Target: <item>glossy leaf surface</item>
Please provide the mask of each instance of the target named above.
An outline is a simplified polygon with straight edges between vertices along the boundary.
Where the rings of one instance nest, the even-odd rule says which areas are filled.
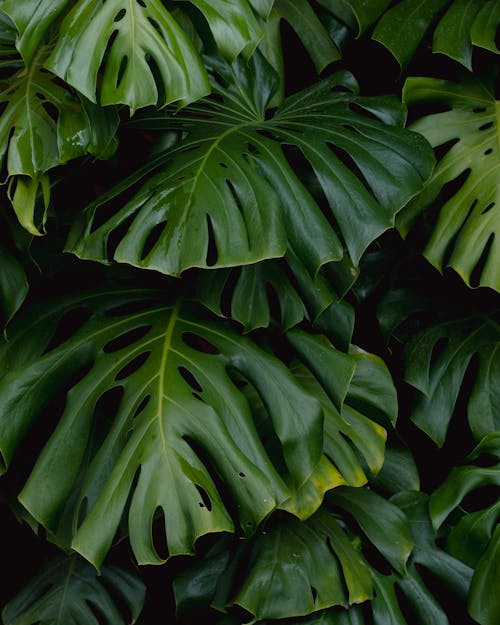
[[[275,74],[259,54],[246,67],[240,60],[230,69],[220,63],[215,70],[230,86],[226,89],[218,86],[223,102],[209,101],[194,105],[176,117],[176,127],[187,136],[149,165],[148,171],[161,168],[127,204],[112,213],[101,225],[95,224],[108,201],[125,189],[127,182],[89,207],[69,238],[68,248],[80,257],[107,262],[113,259],[176,276],[188,267],[219,267],[243,265],[286,254],[287,245],[314,278],[321,265],[344,258],[343,244],[294,167],[294,159],[305,159],[313,170],[316,185],[330,206],[328,218],[334,218],[354,265],[370,242],[393,224],[395,212],[420,189],[434,162],[423,138],[401,128],[405,117],[404,108],[393,98],[360,98],[354,78],[343,71],[288,99],[269,119],[265,119],[267,106],[276,88]],[[141,125],[150,128],[172,128],[173,120],[156,116],[142,120]],[[120,233],[116,250],[109,250],[108,242],[113,231]],[[130,179],[129,186],[146,174],[146,170]]]
[[[500,291],[500,240],[498,228],[500,208],[500,102],[496,101],[491,90],[475,78],[470,77],[458,84],[439,79],[411,78],[406,81],[403,97],[410,107],[422,105],[445,106],[448,110],[427,115],[412,124],[412,128],[426,137],[434,148],[439,148],[445,152],[439,159],[433,175],[422,194],[409,204],[398,218],[398,228],[405,235],[417,216],[429,206],[433,206],[439,213],[423,253],[438,270],[450,265],[470,286],[487,286]]]
[[[147,291],[124,291],[81,296],[47,305],[18,320],[2,350],[0,364],[5,373],[0,384],[2,415],[0,422],[0,445],[5,469],[27,430],[59,389],[70,388],[63,414],[19,497],[28,511],[64,545],[65,541],[99,567],[110,547],[124,510],[135,555],[140,563],[161,563],[165,559],[152,542],[151,527],[160,509],[165,519],[169,555],[191,552],[196,538],[210,532],[233,530],[233,522],[226,505],[235,506],[236,515],[245,532],[254,532],[256,525],[310,476],[322,453],[323,421],[320,404],[297,383],[282,362],[222,325],[204,321],[175,305],[164,304],[157,294]],[[245,381],[254,387],[268,411],[283,463],[280,473],[259,438],[248,402],[239,387]],[[60,328],[72,318],[78,328],[58,345]],[[219,479],[225,486],[220,493]]]

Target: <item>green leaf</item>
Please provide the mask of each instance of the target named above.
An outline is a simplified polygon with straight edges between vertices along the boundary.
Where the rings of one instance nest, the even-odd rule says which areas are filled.
[[[9,15],[18,32],[16,47],[21,54],[26,66],[31,65],[41,44],[46,41],[48,32],[61,13],[69,5],[69,0],[39,0],[35,2],[31,0],[6,0],[2,5],[1,10]]]
[[[312,474],[302,487],[288,500],[281,507],[304,519],[311,515],[320,505],[326,492],[345,484],[359,487],[367,482],[366,469],[374,475],[378,473],[383,465],[386,435],[384,428],[366,416],[370,411],[370,405],[365,403],[364,410],[358,411],[350,405],[356,402],[357,391],[353,382],[358,368],[363,366],[358,358],[333,351],[324,338],[312,337],[295,330],[288,333],[290,341],[310,370],[298,364],[291,369],[301,384],[320,401],[324,416],[324,454]],[[386,372],[387,380],[382,380],[384,386],[388,386],[392,383],[388,372]],[[371,403],[377,404],[376,392]],[[335,370],[336,376],[330,375]]]
[[[214,604],[220,609],[236,604],[254,614],[257,619],[270,618],[281,618],[304,615],[332,605],[346,605],[365,602],[372,595],[372,582],[370,570],[361,553],[333,515],[325,510],[320,510],[305,523],[292,519],[284,520],[275,527],[259,535],[247,549],[249,553],[244,556],[248,563],[246,576],[229,594],[225,590],[233,581],[235,571],[230,565],[220,581]]]
[[[426,37],[434,30],[432,51],[445,54],[471,70],[473,44],[482,47],[498,54],[500,51],[495,42],[496,33],[500,20],[500,9],[496,0],[399,0],[392,2],[384,0],[318,0],[324,6],[360,35],[371,26],[375,25],[372,37],[386,47],[396,58],[402,67],[408,65]]]
[[[378,490],[384,491],[392,495],[402,491],[420,491],[420,479],[415,460],[410,450],[404,447],[387,444],[385,450],[384,461],[380,472],[374,477],[370,478],[370,483],[374,485]]]
[[[500,620],[500,601],[498,595],[494,590],[500,586],[500,526],[497,525],[489,546],[478,564],[472,581],[468,605],[469,612],[474,619],[482,625],[495,625]]]
[[[71,233],[66,248],[80,257],[108,262],[112,259],[176,276],[189,267],[219,267],[249,264],[272,257],[283,256],[287,246],[314,277],[323,264],[344,258],[343,245],[313,197],[294,170],[292,152],[310,162],[317,184],[326,198],[354,265],[371,241],[392,225],[395,213],[420,187],[432,168],[432,158],[425,142],[417,135],[401,129],[405,112],[394,98],[361,98],[351,74],[337,74],[290,98],[269,119],[265,119],[266,106],[276,88],[275,75],[258,53],[247,67],[240,60],[229,70],[220,64],[216,70],[230,86],[226,89],[218,88],[224,98],[224,102],[208,101],[190,107],[176,117],[176,127],[187,136],[149,166],[149,171],[161,166],[161,171],[150,178],[133,199],[113,213],[97,228],[94,224],[106,208],[103,204],[123,191],[127,182],[88,208]],[[150,128],[172,127],[173,119],[155,116],[142,120],[141,125]],[[125,223],[129,224],[114,253],[107,248],[110,235]],[[342,159],[355,162],[359,172],[359,178]],[[137,182],[145,171],[128,182]]]
[[[251,7],[264,17],[269,13],[272,4],[267,0],[263,2],[259,0],[255,2],[244,0],[229,1],[225,0],[190,0],[190,2],[202,12],[208,23],[217,45],[219,51],[231,61],[241,53],[250,57],[263,35],[263,31]],[[186,0],[176,0],[182,2]]]
[[[96,613],[102,625],[123,625],[135,623],[142,610],[146,592],[144,584],[134,575],[120,568],[112,566],[105,566],[100,576],[93,567],[77,556],[61,557],[54,560],[38,573],[4,609],[2,613],[4,625],[87,625],[97,624]],[[114,596],[120,597],[120,604],[116,606]]]
[[[50,400],[66,386],[70,389],[63,413],[20,495],[20,500],[30,513],[64,544],[70,542],[73,548],[99,567],[109,549],[122,516],[125,510],[133,550],[140,563],[162,563],[165,558],[156,551],[150,534],[156,511],[161,510],[166,520],[169,555],[191,552],[196,538],[207,533],[234,529],[226,506],[235,504],[242,527],[248,532],[306,481],[321,457],[323,424],[320,404],[302,388],[279,360],[220,324],[203,321],[177,305],[164,304],[158,294],[148,291],[125,291],[77,296],[28,311],[27,317],[15,319],[9,341],[3,344],[0,362],[6,372],[0,383],[0,444],[4,465],[8,466],[25,433]],[[267,408],[286,473],[281,477],[259,438],[248,402],[236,382],[253,385]],[[50,346],[57,324],[63,326],[69,314],[91,316],[60,345]],[[226,486],[221,494],[213,478],[214,470]]]
[[[468,419],[475,439],[479,440],[484,435],[499,428],[499,417],[500,396],[497,382],[500,364],[499,339],[500,335],[498,326],[493,318],[478,316],[473,316],[463,319],[454,319],[434,325],[417,334],[408,343],[405,350],[406,370],[405,379],[419,391],[413,405],[411,419],[440,446],[444,443],[446,435],[463,383],[464,378],[474,358],[478,364],[478,368],[469,397],[468,408]]]
[[[159,0],[150,0],[146,3],[128,0],[79,0],[66,15],[59,28],[55,47],[45,65],[49,69],[94,102],[99,101],[100,105],[127,104],[132,113],[138,108],[150,105],[178,102],[182,106],[207,94],[209,90],[208,80],[199,56],[181,28]]]
[[[435,528],[439,528],[452,511],[457,507],[465,496],[474,490],[483,486],[500,486],[500,463],[496,464],[488,467],[470,465],[455,467],[451,470],[450,474],[446,480],[432,495],[429,506],[430,515]],[[491,452],[497,459],[500,458],[500,447],[497,440],[496,450]]]
[[[24,68],[6,80],[4,89],[0,94],[0,101],[4,106],[0,118],[0,165],[6,163],[8,175],[15,186],[15,191],[11,194],[15,211],[20,222],[27,231],[34,235],[43,234],[50,188],[46,172],[59,165],[89,152],[96,155],[107,154],[115,148],[114,137],[118,123],[116,111],[99,109],[79,99],[58,83],[55,77],[41,67],[44,55],[43,51],[28,68]],[[45,208],[41,220],[35,217],[36,199],[39,188],[43,191]]]
[[[439,160],[433,175],[422,194],[411,201],[398,218],[398,228],[405,235],[417,216],[432,204],[440,212],[424,251],[425,257],[440,270],[447,266],[453,267],[468,285],[487,286],[500,291],[500,262],[498,222],[500,207],[500,125],[500,104],[486,85],[469,75],[461,84],[430,78],[411,78],[406,81],[403,96],[410,106],[444,104],[449,110],[428,115],[415,122],[410,128],[424,135],[435,148],[447,148],[445,153]],[[442,201],[440,193],[451,182],[452,188]]]
[[[398,507],[376,494],[366,489],[347,487],[340,487],[328,495],[329,503],[338,506],[350,514],[368,538],[394,569],[402,575],[406,575],[406,564],[413,547],[413,542],[410,532],[410,528],[406,517]]]
[[[331,63],[340,59],[341,55],[340,51],[330,37],[327,31],[307,0],[276,0],[274,6],[275,10],[281,18],[285,20],[295,31],[311,58],[318,73],[320,72]]]
[[[26,275],[21,265],[4,247],[0,245],[0,303],[1,323],[4,328],[9,322],[18,310],[25,299],[28,292],[28,284]]]

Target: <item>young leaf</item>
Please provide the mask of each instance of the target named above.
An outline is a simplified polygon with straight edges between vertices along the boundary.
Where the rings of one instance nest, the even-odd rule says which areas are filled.
[[[500,124],[500,104],[486,85],[469,76],[460,84],[433,78],[411,78],[406,81],[403,94],[404,99],[411,107],[426,104],[446,106],[449,110],[424,116],[410,127],[425,136],[433,147],[446,149],[423,193],[410,202],[398,217],[397,225],[402,233],[406,234],[417,216],[434,202],[439,210],[439,216],[424,251],[429,261],[441,271],[447,265],[457,271],[467,284],[474,286],[487,286],[500,291],[500,255],[498,221],[500,210]],[[442,189],[451,185],[450,191],[441,199]]]
[[[19,317],[1,351],[1,367],[7,371],[0,383],[0,445],[5,469],[27,430],[53,396],[65,386],[70,388],[64,412],[19,497],[30,513],[63,543],[71,538],[63,534],[73,523],[71,546],[99,567],[110,547],[121,518],[126,511],[133,550],[140,563],[160,563],[164,561],[151,540],[151,527],[158,509],[165,517],[169,555],[191,552],[197,537],[212,532],[234,529],[227,507],[235,504],[240,523],[246,532],[254,531],[256,525],[310,476],[322,452],[323,424],[320,404],[298,384],[282,362],[222,325],[201,320],[179,305],[164,304],[158,294],[148,291],[118,291],[64,299],[41,310],[31,309],[25,318]],[[286,472],[283,478],[259,438],[241,382],[253,385],[267,408]],[[83,315],[84,322],[60,345],[51,346],[65,320]],[[218,480],[225,484],[220,493]]]

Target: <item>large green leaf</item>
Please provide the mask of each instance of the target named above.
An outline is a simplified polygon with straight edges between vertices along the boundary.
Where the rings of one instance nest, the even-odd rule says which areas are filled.
[[[314,277],[323,264],[343,258],[343,244],[326,218],[334,218],[353,262],[357,263],[368,244],[393,223],[395,213],[421,186],[432,168],[432,157],[424,139],[401,128],[405,117],[404,109],[394,98],[364,98],[357,96],[357,86],[351,74],[339,73],[290,98],[267,120],[265,110],[276,86],[275,75],[258,53],[247,66],[239,59],[230,70],[220,63],[216,71],[230,86],[217,88],[224,99],[193,105],[174,118],[155,114],[140,123],[149,128],[176,128],[187,136],[127,182],[105,195],[87,209],[73,229],[67,248],[81,257],[107,262],[113,259],[175,275],[190,267],[219,267],[241,265],[284,255],[287,246]],[[105,214],[108,201],[156,167],[162,167],[128,203]],[[299,177],[304,170],[296,161],[304,158],[309,163],[318,193],[328,200],[330,214],[325,214]],[[117,248],[110,249],[108,242],[114,231]]]
[[[398,218],[398,228],[405,235],[417,216],[429,206],[439,210],[439,215],[424,251],[425,256],[439,269],[451,265],[468,284],[474,286],[487,286],[500,291],[500,254],[498,225],[500,210],[500,104],[486,85],[469,75],[461,84],[438,79],[424,78],[409,78],[405,84],[404,99],[411,106],[445,106],[450,110],[426,115],[412,124],[411,128],[425,136],[433,147],[444,149],[433,175],[422,193],[407,206]]]
[[[396,506],[365,489],[343,487],[331,499],[331,504],[341,511],[339,517],[324,507],[306,522],[286,518],[235,549],[222,544],[213,549],[208,558],[180,576],[174,584],[177,605],[184,611],[192,610],[194,601],[200,605],[211,603],[220,610],[236,604],[243,607],[259,618],[282,618],[307,614],[331,605],[347,605],[365,602],[371,595],[373,585],[371,568],[363,556],[359,547],[360,540],[370,542],[387,558],[402,568],[413,546],[406,517]],[[355,515],[361,529],[363,538],[351,532],[345,512]],[[246,562],[246,577],[241,575],[241,569]],[[359,533],[359,527],[353,524],[353,530]]]
[[[359,34],[376,24],[372,37],[388,48],[403,67],[408,64],[426,36],[433,31],[433,51],[445,54],[471,69],[473,46],[485,48],[498,54],[500,51],[496,42],[496,34],[500,21],[500,6],[496,0],[400,0],[393,2],[386,0],[318,0],[321,4],[329,9]]]
[[[499,418],[500,398],[498,381],[500,373],[500,364],[498,312],[493,309],[489,315],[472,311],[464,317],[459,316],[437,297],[433,297],[428,293],[413,292],[407,289],[393,289],[381,301],[378,313],[380,324],[388,336],[393,333],[405,343],[405,380],[418,390],[412,407],[411,417],[415,424],[429,435],[439,446],[443,445],[460,393],[467,402],[467,417],[474,439],[478,441],[487,434],[499,429],[500,423]],[[423,327],[414,324],[419,317],[418,313],[423,313],[422,318],[427,320]],[[464,380],[474,371],[470,386],[464,387]],[[413,331],[404,331],[404,323]]]
[[[115,134],[118,123],[116,112],[112,109],[104,110],[83,99],[78,98],[56,80],[54,76],[42,68],[44,54],[43,50],[34,60],[31,66],[20,70],[5,81],[0,97],[0,104],[3,108],[0,117],[0,164],[6,164],[11,183],[11,196],[18,219],[25,229],[34,235],[43,234],[50,187],[45,173],[58,165],[88,153],[101,157],[109,157],[116,146]],[[45,211],[41,217],[35,215],[36,196],[40,184],[45,196]]]
[[[321,457],[323,420],[319,403],[298,384],[280,361],[224,326],[200,319],[178,305],[166,304],[150,291],[127,291],[77,296],[31,310],[14,321],[8,341],[2,345],[0,368],[6,371],[0,384],[0,450],[6,468],[27,430],[57,392],[70,388],[63,414],[19,497],[32,516],[54,533],[58,542],[67,543],[99,566],[111,544],[125,509],[133,549],[140,563],[163,562],[151,539],[151,526],[158,510],[164,513],[169,554],[190,553],[197,538],[206,533],[234,529],[228,505],[246,532],[252,532],[259,522],[306,481]],[[260,440],[248,404],[240,387],[242,380],[253,386],[268,409],[280,455],[273,460]],[[58,346],[57,337],[68,322],[70,337]],[[78,330],[72,324],[84,313],[91,316]]]
[[[78,0],[66,15],[58,30],[55,47],[45,65],[58,76],[66,81],[93,102],[99,101],[101,105],[127,104],[133,112],[138,108],[150,105],[174,102],[184,105],[207,94],[209,87],[207,76],[198,54],[180,26],[166,9],[160,0],[150,0],[146,2],[135,0]],[[45,21],[53,21],[54,14],[50,6],[46,6]],[[22,4],[34,9],[34,5],[26,0]],[[30,15],[28,25],[34,16]]]
[[[104,625],[125,625],[135,623],[142,610],[146,592],[145,586],[135,575],[120,568],[112,566],[105,566],[100,577],[95,568],[77,556],[73,556],[65,558],[59,557],[46,566],[4,608],[2,614],[4,625],[94,625],[98,622]],[[115,603],[115,596],[119,597],[120,604]]]
[[[428,575],[421,576],[423,567],[454,593],[454,597],[465,604],[473,570],[437,547],[435,535],[427,511],[427,496],[420,493],[401,493],[389,502],[366,489],[352,488],[340,488],[330,498],[334,503],[338,493],[344,500],[344,508],[362,528],[366,536],[358,536],[354,541],[361,539],[365,547],[370,541],[385,557],[393,550],[399,567],[406,559],[413,542],[414,546],[405,574],[394,569],[390,574],[382,574],[370,565],[374,595],[364,606],[351,605],[348,609],[336,607],[320,611],[309,608],[310,614],[303,618],[259,621],[259,625],[281,624],[286,625],[362,625],[370,623],[377,625],[450,625],[447,615],[448,607],[428,583]],[[308,534],[308,540],[298,548],[293,542],[289,527],[279,536],[285,540],[277,544],[265,536],[271,544],[265,554],[256,549],[257,558],[259,581],[270,580],[268,586],[244,586],[254,591],[254,603],[265,601],[269,592],[279,606],[284,601],[307,602],[311,595],[319,597],[318,582],[308,560],[300,576],[294,576],[294,565],[306,549],[315,549],[317,537],[308,532],[315,519],[329,518],[327,510],[323,508],[317,516],[302,524],[299,534],[295,528],[300,526],[292,520],[295,536]],[[182,615],[189,615],[192,608],[206,609],[210,603],[219,608],[223,607],[222,597],[227,598],[236,571],[248,563],[244,545],[230,559],[227,544],[222,541],[212,549],[207,560],[188,569],[174,581],[174,587],[177,605]],[[314,563],[323,561],[323,574],[320,579],[329,577],[336,568],[330,568],[330,560],[325,561],[323,553],[318,552]],[[237,614],[230,618],[222,619],[218,625],[238,625],[244,621]],[[285,524],[281,524],[268,532],[273,539]],[[273,562],[286,562],[286,573],[280,575],[285,566],[278,564],[273,570]],[[281,552],[282,558],[271,551],[274,544]],[[245,584],[240,578],[233,592]],[[340,522],[345,524],[347,518],[343,515]],[[255,546],[263,539],[256,537]],[[283,593],[278,600],[278,592],[281,588]],[[329,544],[335,549],[335,544],[332,539]],[[315,592],[307,588],[310,583]]]

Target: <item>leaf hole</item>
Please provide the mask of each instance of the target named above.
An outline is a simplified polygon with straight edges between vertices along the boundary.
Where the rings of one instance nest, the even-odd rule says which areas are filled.
[[[151,398],[151,395],[148,395],[143,398],[141,402],[135,411],[132,420],[135,420],[144,410],[148,404]]]
[[[92,450],[98,450],[102,445],[112,427],[115,417],[119,410],[124,394],[124,389],[120,386],[115,386],[104,392],[98,399],[95,405],[93,416],[93,429],[91,437],[91,442]]]
[[[485,215],[486,214],[495,206],[495,202],[492,202],[486,206],[481,213],[481,215]]]
[[[149,233],[142,250],[141,257],[141,261],[144,261],[151,252],[158,242],[165,228],[167,221],[162,221],[154,226]]]
[[[316,604],[318,593],[317,589],[313,586],[311,584],[310,589],[311,594],[314,604]]]
[[[492,148],[489,148],[484,151],[484,155],[489,155],[493,152]]]
[[[472,287],[479,287],[482,275],[488,261],[489,256],[494,242],[495,237],[495,233],[491,233],[479,259],[470,275],[470,283]]]
[[[208,243],[206,257],[206,263],[208,267],[214,266],[217,262],[218,258],[218,254],[216,245],[213,225],[210,216],[206,213],[206,217],[208,236]]]
[[[246,474],[243,472],[239,472],[238,475],[241,478],[246,478]]]
[[[483,113],[487,111],[486,107],[478,107],[473,109],[473,113]]]
[[[438,162],[442,160],[447,153],[459,142],[459,138],[455,138],[448,141],[434,148],[434,153],[435,157]]]
[[[129,377],[141,368],[149,358],[151,351],[147,351],[137,356],[120,370],[115,377],[115,381],[122,380]]]
[[[77,307],[63,314],[58,323],[50,341],[44,350],[43,354],[50,352],[64,343],[78,332],[90,318],[92,314],[91,310],[85,307]]]
[[[145,337],[152,327],[151,325],[145,325],[126,332],[108,342],[103,348],[104,353],[113,353],[131,345],[137,342],[141,339]]]
[[[182,366],[178,366],[178,370],[180,374],[185,381],[194,391],[201,392],[204,390],[193,374],[186,368]]]
[[[118,22],[122,20],[125,16],[127,13],[126,9],[124,8],[123,8],[119,10],[114,19],[114,22]]]
[[[220,350],[203,337],[197,334],[189,332],[184,332],[181,337],[184,343],[189,347],[197,351],[204,353],[215,355],[220,354]]]
[[[487,130],[493,127],[493,121],[489,121],[479,126],[478,130],[482,131]]]
[[[225,169],[229,168],[228,167],[225,163],[221,162],[220,161],[219,166]]]
[[[45,100],[42,104],[43,107],[45,111],[53,121],[57,122],[59,117],[59,110],[56,105],[49,101]]]
[[[115,228],[110,232],[107,238],[106,243],[106,254],[108,259],[111,260],[114,256],[117,248],[121,241],[127,233],[135,218],[137,214],[133,213],[125,219]]]
[[[119,70],[116,79],[116,85],[115,83],[116,88],[118,88],[122,81],[126,71],[128,64],[128,60],[129,60],[127,55],[126,55],[121,59]]]
[[[152,533],[153,546],[156,553],[162,560],[167,560],[169,556],[166,521],[164,511],[162,507],[158,506],[155,511],[153,516]]]
[[[162,38],[163,38],[163,34],[162,29],[159,23],[153,18],[149,16],[148,15],[148,20],[151,25]]]
[[[209,511],[213,510],[212,509],[212,503],[210,498],[208,494],[204,488],[197,484],[195,484],[195,486],[200,495],[202,499],[202,506],[205,507]]]

